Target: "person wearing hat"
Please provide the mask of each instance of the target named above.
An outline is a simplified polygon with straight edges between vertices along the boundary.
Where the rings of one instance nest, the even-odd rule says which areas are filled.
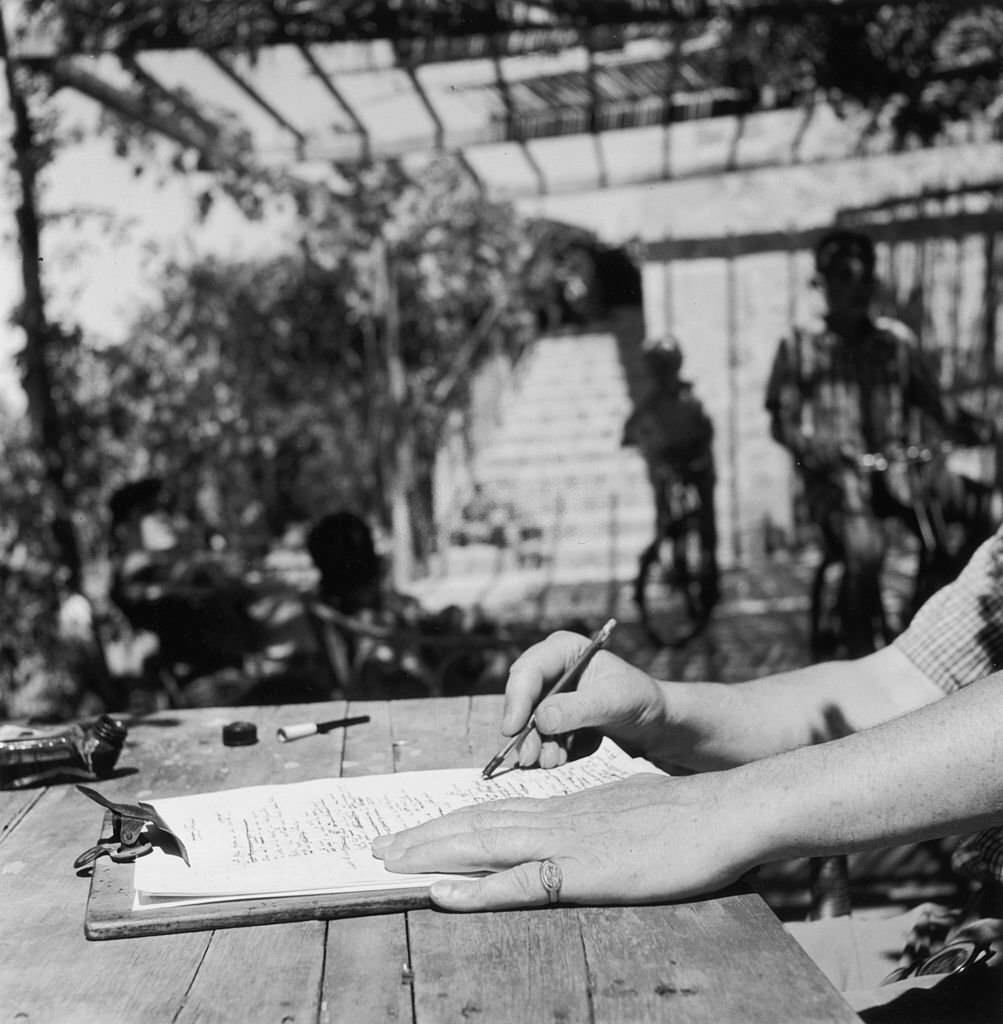
[[[881,642],[877,631],[883,621],[879,577],[888,545],[883,522],[896,517],[915,530],[916,519],[906,494],[894,489],[887,473],[867,472],[859,457],[902,448],[918,439],[911,434],[917,414],[938,425],[948,435],[967,442],[956,414],[950,411],[911,331],[897,319],[872,316],[875,282],[875,251],[871,239],[861,232],[841,229],[824,234],[815,248],[816,285],[822,290],[826,309],[818,321],[796,329],[778,345],[767,387],[765,406],[769,413],[772,436],[793,455],[811,520],[820,527],[826,552],[845,566],[838,605],[848,655],[865,655]]]

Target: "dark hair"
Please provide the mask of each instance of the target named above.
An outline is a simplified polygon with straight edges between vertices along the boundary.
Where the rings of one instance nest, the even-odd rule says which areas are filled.
[[[814,251],[816,271],[823,276],[830,272],[834,266],[853,259],[859,259],[868,278],[873,277],[876,261],[874,244],[870,237],[862,232],[849,229],[834,229],[823,235],[816,244]]]
[[[146,477],[124,485],[112,493],[108,505],[113,529],[126,522],[135,515],[151,513],[162,502],[164,494],[164,481],[157,477]]]
[[[380,565],[371,530],[365,521],[353,513],[341,510],[324,516],[311,527],[306,539],[306,547],[321,576],[321,590],[329,596],[347,596],[378,581]]]
[[[654,371],[667,374],[677,375],[682,367],[683,359],[682,350],[675,338],[670,335],[663,338],[650,338],[645,340],[642,351],[644,359]]]

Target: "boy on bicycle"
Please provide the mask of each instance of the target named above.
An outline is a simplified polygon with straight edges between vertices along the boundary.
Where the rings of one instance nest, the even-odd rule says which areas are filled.
[[[656,513],[656,539],[642,556],[642,573],[647,561],[654,561],[660,540],[672,538],[674,531],[682,528],[668,498],[672,484],[679,481],[693,488],[698,496],[698,527],[701,555],[699,570],[703,604],[708,611],[716,603],[718,595],[717,537],[714,495],[716,476],[712,447],[714,430],[712,421],[693,392],[691,383],[680,376],[683,359],[681,349],[673,337],[650,340],[645,342],[643,358],[650,388],[624,424],[622,444],[636,446],[645,459],[655,497]]]
[[[956,416],[951,415],[911,331],[900,321],[870,314],[875,287],[875,249],[869,236],[853,230],[833,230],[822,237],[815,248],[816,283],[823,291],[826,310],[818,322],[796,329],[779,344],[768,383],[765,402],[774,439],[791,452],[803,483],[808,513],[821,530],[825,549],[844,564],[840,611],[849,657],[861,656],[876,648],[875,625],[881,622],[880,574],[888,545],[882,521],[897,517],[915,530],[915,517],[906,494],[895,494],[887,474],[868,471],[860,461],[865,453],[887,452],[915,441],[915,424],[924,415],[950,433],[957,433]]]

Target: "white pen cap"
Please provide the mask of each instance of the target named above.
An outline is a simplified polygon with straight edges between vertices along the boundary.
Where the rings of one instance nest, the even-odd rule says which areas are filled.
[[[318,727],[316,723],[304,723],[280,727],[277,731],[277,737],[279,741],[284,742],[290,741],[306,737],[317,733]]]

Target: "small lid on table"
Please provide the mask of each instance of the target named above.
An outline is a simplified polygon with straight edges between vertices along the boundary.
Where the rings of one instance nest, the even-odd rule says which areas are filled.
[[[254,723],[243,721],[237,721],[226,724],[222,730],[222,740],[224,745],[233,746],[252,745],[258,742],[257,729]]]

